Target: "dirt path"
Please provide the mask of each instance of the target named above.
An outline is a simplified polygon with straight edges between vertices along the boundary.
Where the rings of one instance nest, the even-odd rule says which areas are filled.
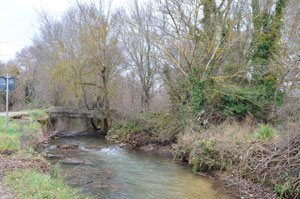
[[[31,113],[33,111],[30,111],[26,112],[9,112],[9,115],[19,115]],[[0,112],[0,116],[6,116],[6,112]]]

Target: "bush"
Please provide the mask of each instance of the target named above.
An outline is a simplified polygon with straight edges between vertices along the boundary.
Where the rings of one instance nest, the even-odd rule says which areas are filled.
[[[205,140],[200,140],[195,142],[192,148],[189,159],[189,163],[194,166],[193,167],[193,172],[195,173],[199,171],[201,172],[221,169],[223,167],[220,156],[220,152],[217,149],[216,144],[217,140],[207,140],[203,139]]]
[[[204,172],[218,170],[233,170],[232,165],[238,165],[243,149],[248,146],[248,142],[253,136],[253,126],[247,123],[238,123],[234,121],[227,121],[219,125],[213,125],[207,128],[198,129],[198,133],[193,130],[189,132],[188,131],[183,134],[179,136],[178,143],[172,146],[172,154],[175,160],[186,162],[193,166],[193,172]]]
[[[169,145],[175,142],[177,138],[178,133],[184,129],[184,125],[177,113],[169,113],[163,112],[155,113],[150,112],[138,114],[136,118],[126,122],[125,124],[115,124],[112,128],[108,133],[107,138],[110,139],[119,139],[119,140],[131,143],[134,142],[139,146],[144,146],[142,145],[150,144]]]

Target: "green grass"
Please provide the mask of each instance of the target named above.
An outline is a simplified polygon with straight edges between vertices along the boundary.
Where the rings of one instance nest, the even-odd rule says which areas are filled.
[[[4,185],[11,189],[17,197],[19,199],[75,199],[88,198],[81,195],[77,190],[70,187],[59,176],[59,167],[55,167],[52,177],[48,175],[39,173],[34,170],[15,170],[4,177]],[[13,152],[28,156],[29,155],[34,155],[37,153],[33,150],[34,144],[38,143],[39,138],[43,137],[40,124],[38,123],[37,118],[43,117],[47,114],[42,110],[37,109],[33,110],[22,110],[22,112],[29,112],[28,116],[15,120],[9,122],[9,127],[6,131],[6,116],[0,116],[0,152]]]
[[[37,109],[33,109],[35,110],[27,110],[27,112],[30,112],[27,117],[22,118],[17,120],[9,121],[8,128],[7,130],[6,127],[6,117],[4,116],[0,116],[0,153],[9,151],[12,152],[17,152],[21,150],[20,143],[20,142],[25,143],[32,143],[31,141],[34,136],[38,137],[39,136],[43,136],[38,134],[40,130],[40,125],[37,120],[37,118],[45,116],[46,114],[43,110]],[[27,148],[32,146],[26,146]]]
[[[263,139],[267,139],[272,140],[274,136],[275,133],[273,128],[269,125],[261,125],[259,129],[255,134],[256,139],[262,140]]]
[[[52,178],[48,175],[42,174],[37,172],[33,170],[16,170],[4,177],[4,184],[11,190],[16,194],[19,199],[75,199],[88,198],[81,195],[77,190],[70,187],[60,178]]]
[[[37,117],[42,117],[47,115],[44,110],[38,109],[33,109],[35,110],[31,110],[29,114],[34,117],[36,118]]]
[[[16,152],[20,150],[20,144],[19,140],[21,136],[21,134],[19,130],[20,128],[16,121],[9,122],[9,128],[10,129],[6,130],[6,117],[4,116],[0,116],[0,152],[8,152],[6,151],[12,152]]]
[[[0,152],[15,152],[19,151],[21,147],[20,148],[19,136],[17,135],[13,135],[0,133]]]
[[[9,127],[6,131],[6,117],[4,116],[0,116],[0,132],[5,133],[11,134],[14,133],[19,133],[19,131],[20,125],[19,125],[17,120],[9,121],[9,126],[7,127]]]

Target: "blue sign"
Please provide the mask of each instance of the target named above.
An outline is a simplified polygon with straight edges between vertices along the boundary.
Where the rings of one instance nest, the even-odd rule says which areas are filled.
[[[0,75],[0,91],[5,91],[6,89],[6,79],[5,77],[1,77]],[[14,91],[15,87],[15,79],[13,78],[8,78],[9,87],[9,91]]]
[[[15,90],[15,79],[13,78],[9,78],[8,83],[9,81],[9,90],[10,92]]]
[[[0,77],[0,91],[2,91],[6,90],[6,78],[2,77]]]

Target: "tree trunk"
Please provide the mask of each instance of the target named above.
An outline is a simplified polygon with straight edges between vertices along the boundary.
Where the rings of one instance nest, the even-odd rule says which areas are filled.
[[[104,131],[106,134],[111,126],[111,121],[110,108],[110,104],[108,96],[108,87],[106,79],[106,73],[105,75],[106,69],[106,67],[105,66],[101,72],[102,74],[103,87],[104,89],[104,96],[103,98],[104,102],[104,106],[105,112],[106,118],[105,116],[103,123],[104,121]]]
[[[150,93],[149,89],[144,89],[141,97],[141,102],[143,111],[149,111],[150,105]]]

